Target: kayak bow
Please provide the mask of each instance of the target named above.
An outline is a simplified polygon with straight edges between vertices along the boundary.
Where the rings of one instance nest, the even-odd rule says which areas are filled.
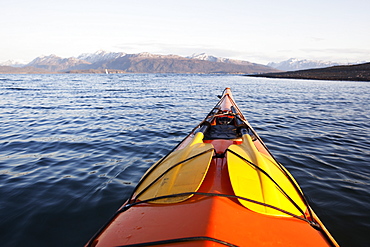
[[[299,186],[287,169],[278,162],[269,151],[261,139],[244,117],[233,99],[230,89],[226,88],[218,103],[201,123],[171,152],[156,163],[145,173],[128,200],[85,246],[238,246],[339,246],[310,207]]]

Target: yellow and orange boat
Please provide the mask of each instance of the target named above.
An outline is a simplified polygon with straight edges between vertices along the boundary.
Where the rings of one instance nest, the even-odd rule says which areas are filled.
[[[274,158],[258,135],[244,117],[233,99],[230,89],[226,87],[218,103],[201,123],[171,152],[152,166],[141,179],[129,199],[85,246],[192,246],[196,247],[215,246],[328,246],[339,246],[310,207],[297,183],[289,172]]]

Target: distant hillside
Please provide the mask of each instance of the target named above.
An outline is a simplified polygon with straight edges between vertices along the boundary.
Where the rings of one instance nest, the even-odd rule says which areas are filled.
[[[252,63],[247,65],[219,62],[213,62],[205,60],[193,59],[183,57],[175,55],[155,55],[148,53],[141,53],[139,54],[127,55],[98,65],[100,66],[94,69],[102,68],[106,68],[126,71],[129,73],[260,73],[278,71],[266,66]]]
[[[68,70],[71,68],[83,65],[88,65],[92,64],[84,60],[79,60],[81,59],[70,57],[72,58],[62,58],[55,55],[50,55],[48,56],[43,56],[35,58],[34,60],[30,62],[27,66],[32,66],[32,67],[44,69],[48,71],[55,72],[60,72],[64,70]]]
[[[370,81],[370,63],[363,63],[365,64],[351,65],[335,66],[326,68],[318,69],[303,70],[287,72],[275,73],[269,73],[254,75],[248,75],[256,77],[279,78],[305,79],[326,80],[338,80],[361,81]]]
[[[28,66],[26,67],[18,68],[20,67],[4,66],[0,66],[0,74],[43,74],[54,73],[47,70],[37,68]]]
[[[106,69],[117,72],[115,73],[223,73],[242,74],[259,73],[278,72],[278,70],[272,68],[264,65],[243,61],[224,58],[218,58],[204,54],[197,55],[192,58],[188,58],[175,55],[159,55],[147,53],[132,54],[97,51],[99,52],[88,54],[89,53],[82,54],[78,57],[62,58],[55,55],[37,57],[26,66],[45,70],[50,72],[67,73],[99,73],[100,70],[104,74]],[[20,70],[19,73],[27,73]]]

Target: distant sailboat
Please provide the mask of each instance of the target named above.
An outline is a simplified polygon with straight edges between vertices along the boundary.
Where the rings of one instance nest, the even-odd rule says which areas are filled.
[[[107,69],[105,69],[105,73],[108,74],[109,74]]]

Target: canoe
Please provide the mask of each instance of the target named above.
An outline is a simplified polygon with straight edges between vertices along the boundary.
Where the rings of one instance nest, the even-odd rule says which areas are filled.
[[[190,134],[167,155],[154,164],[143,176],[127,201],[91,239],[85,246],[193,246],[197,247],[216,246],[339,246],[311,208],[298,184],[286,168],[275,159],[259,136],[245,118],[235,102],[230,89],[226,87],[216,105],[201,123],[192,130]]]

